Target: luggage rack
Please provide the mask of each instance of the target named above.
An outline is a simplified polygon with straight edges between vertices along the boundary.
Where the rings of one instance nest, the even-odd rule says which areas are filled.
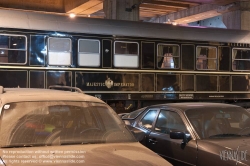
[[[50,88],[48,89],[62,90],[74,90],[78,92],[79,93],[84,93],[80,88],[67,86],[53,85],[52,85],[48,87]],[[1,91],[1,87],[0,89]]]

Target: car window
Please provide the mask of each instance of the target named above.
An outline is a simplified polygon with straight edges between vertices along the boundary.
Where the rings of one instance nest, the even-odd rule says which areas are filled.
[[[141,125],[148,129],[152,129],[152,126],[157,114],[157,110],[149,110],[146,114],[141,120],[140,125]]]
[[[138,110],[132,112],[123,116],[122,119],[134,119],[135,118],[142,113],[145,109],[145,108],[145,107]]]
[[[198,135],[202,138],[215,138],[228,137],[245,135],[249,135],[250,133],[249,127],[250,125],[250,114],[244,109],[240,107],[228,106],[226,107],[210,107],[202,108],[190,109],[185,112],[188,118],[192,125],[195,129]]]
[[[178,113],[172,111],[166,110],[161,110],[158,116],[155,126],[155,131],[162,133],[169,134],[171,129],[172,130],[185,131],[186,131],[186,127],[181,118],[178,114]]]
[[[114,111],[104,104],[100,103],[65,101],[51,101],[49,102],[21,102],[5,104],[3,108],[2,118],[2,122],[0,130],[0,143],[2,147],[7,147],[34,146],[57,145],[74,144],[106,143],[119,142],[131,142],[135,141],[133,136],[124,125],[121,119],[116,115]]]

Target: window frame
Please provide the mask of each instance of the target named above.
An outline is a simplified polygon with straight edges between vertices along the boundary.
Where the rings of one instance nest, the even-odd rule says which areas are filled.
[[[137,124],[138,124],[138,126],[146,130],[150,131],[154,131],[154,127],[156,122],[156,120],[160,111],[160,109],[158,108],[146,108],[148,109],[144,111],[146,112],[140,114],[139,117],[141,114],[141,116]],[[147,115],[149,111],[153,110],[151,111],[156,110],[156,116],[155,116],[152,124],[152,128],[150,129],[145,127],[142,123],[143,118]]]
[[[27,47],[28,45],[27,40],[27,36],[25,35],[9,34],[4,34],[0,33],[0,35],[5,36],[14,36],[19,37],[17,36],[24,37],[25,39],[25,49],[17,49],[3,48],[0,47],[0,49],[5,50],[21,51],[25,51],[25,62],[23,63],[4,63],[0,62],[0,64],[16,65],[26,65],[28,61],[27,53],[28,51],[28,47]]]
[[[72,64],[72,39],[69,37],[48,37],[47,40],[47,64],[50,66],[71,66]],[[50,51],[49,47],[50,45],[50,40],[51,38],[62,39],[68,39],[70,42],[70,50],[66,52],[64,51],[57,51],[57,53],[70,53],[70,63],[68,64],[63,64],[65,65],[59,64],[60,65],[56,64],[50,64],[49,59],[49,52],[56,52],[54,51]]]
[[[77,62],[78,66],[83,67],[100,67],[101,65],[101,47],[100,40],[96,39],[87,39],[82,38],[78,39],[77,56]],[[80,52],[80,41],[83,41],[81,40],[90,41],[97,41],[99,45],[98,53],[99,55],[99,65],[91,66],[93,65],[80,65],[79,62],[79,57],[80,53],[89,54],[94,54],[96,53],[84,52]]]
[[[215,46],[209,46],[197,45],[196,48],[195,53],[196,51],[195,62],[195,66],[196,70],[205,71],[211,71],[209,70],[217,71],[218,69],[218,48]],[[216,68],[214,69],[201,69],[197,68],[198,53],[198,47],[203,48],[215,48],[216,56],[216,58],[208,58],[207,56],[206,60],[215,60],[216,62]]]
[[[119,41],[114,41],[114,45],[113,50],[114,48],[113,53],[113,65],[115,68],[139,68],[140,58],[140,47],[139,42],[133,41],[126,41],[123,40]],[[116,51],[116,43],[119,43],[117,42],[122,43],[133,43],[137,44],[138,48],[137,46],[137,52],[139,53],[135,54],[117,54]],[[130,67],[123,65],[117,66],[115,63],[115,57],[116,55],[120,55],[133,56],[137,56],[138,60],[137,62],[137,66],[135,67],[134,66]]]
[[[170,44],[162,43],[158,43],[157,46],[157,55],[156,56],[157,60],[156,61],[157,65],[157,69],[166,70],[172,69],[173,70],[180,69],[181,54],[180,56],[181,52],[180,53],[181,49],[180,51],[180,45],[178,44]],[[158,57],[164,57],[162,58],[166,57],[163,55],[159,56],[159,45],[170,46],[177,46],[178,48],[178,56],[171,56],[174,58],[178,58],[178,67],[176,68],[162,68],[158,66],[159,61],[158,63]]]
[[[176,113],[180,118],[182,121],[186,129],[187,132],[188,130],[189,134],[192,132],[189,131],[189,127],[187,126],[185,121],[183,119],[181,115],[176,111],[172,109],[168,108],[162,108],[158,110],[158,113],[156,119],[155,117],[155,121],[152,131],[153,131],[160,134],[165,134],[170,135],[170,133],[163,133],[156,130],[155,131],[157,121],[158,121],[159,116],[162,110],[163,111],[167,111]],[[183,132],[185,131],[180,131]]]
[[[234,50],[249,50],[250,52],[250,48],[243,48],[237,47],[233,47],[232,49],[231,56],[231,61],[232,59],[231,63],[232,61],[231,65],[233,65],[231,67],[232,71],[250,71],[248,70],[238,70],[233,68],[234,62],[234,60],[243,61],[247,61],[247,59],[242,59],[244,60],[238,59],[233,58]],[[248,60],[249,62],[250,60],[250,59]]]

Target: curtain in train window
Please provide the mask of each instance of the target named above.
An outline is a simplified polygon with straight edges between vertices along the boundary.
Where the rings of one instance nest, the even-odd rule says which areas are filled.
[[[250,70],[250,50],[246,49],[233,49],[232,54],[232,69],[235,70]]]
[[[179,68],[179,61],[180,55],[179,50],[180,50],[178,45],[172,45],[160,44],[158,45],[158,49],[157,58],[158,68],[169,69],[174,69]]]
[[[211,47],[199,46],[197,47],[196,62],[196,68],[199,70],[216,70],[217,68],[217,48],[215,47]]]
[[[10,35],[0,34],[0,64],[25,64],[27,61],[27,40],[26,36]]]
[[[71,39],[69,38],[63,38],[52,37],[48,38],[48,64],[50,65],[63,66],[67,66],[71,65]]]
[[[115,41],[114,52],[114,66],[117,67],[134,68],[138,68],[139,66],[139,44],[136,42],[131,42],[117,41],[116,43]]]
[[[98,40],[80,39],[78,42],[78,65],[81,66],[85,66],[96,67],[100,66],[100,41]]]

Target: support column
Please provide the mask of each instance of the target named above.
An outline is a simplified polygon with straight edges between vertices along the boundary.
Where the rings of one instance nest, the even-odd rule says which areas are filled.
[[[104,0],[103,5],[103,10],[105,14],[105,18],[108,19],[126,20],[135,21],[139,21],[139,9],[140,1],[142,0]]]
[[[240,9],[238,10],[226,13],[225,12],[222,16],[222,20],[225,25],[228,29],[235,29],[246,30],[250,30],[250,2],[240,2]]]

